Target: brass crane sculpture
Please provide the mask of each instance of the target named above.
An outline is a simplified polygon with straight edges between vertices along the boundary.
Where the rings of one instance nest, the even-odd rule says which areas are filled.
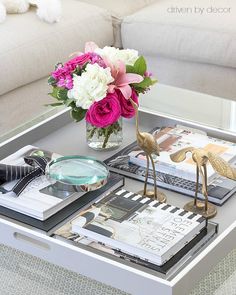
[[[170,155],[171,160],[176,163],[184,161],[188,152],[192,152],[192,158],[196,166],[196,183],[195,196],[194,201],[187,203],[184,207],[185,210],[200,214],[207,218],[211,218],[215,216],[217,212],[216,207],[212,204],[208,202],[207,179],[207,165],[209,161],[215,171],[222,176],[229,178],[236,181],[236,170],[228,164],[225,160],[211,152],[205,150],[201,148],[187,147]],[[198,194],[199,180],[199,174],[201,175],[202,181],[202,193],[205,198],[205,202],[197,201]]]
[[[139,193],[141,194],[148,197],[153,197],[157,200],[162,203],[166,201],[166,195],[158,190],[157,189],[155,164],[153,159],[152,154],[159,156],[160,152],[160,148],[157,142],[152,134],[145,132],[141,132],[139,131],[138,110],[138,106],[130,97],[130,101],[135,110],[136,118],[136,136],[138,145],[144,152],[146,156],[147,161],[146,176],[145,174],[144,190]],[[153,171],[154,187],[154,191],[150,190],[147,190],[147,184],[149,169],[149,161],[150,160],[152,165]]]

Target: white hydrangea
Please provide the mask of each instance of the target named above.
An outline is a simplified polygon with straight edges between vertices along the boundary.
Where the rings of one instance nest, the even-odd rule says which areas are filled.
[[[111,75],[110,68],[103,68],[99,66],[100,65],[96,64],[88,64],[85,70],[81,76],[74,75],[73,80],[73,88],[68,91],[68,97],[75,99],[77,107],[81,107],[84,109],[88,109],[95,101],[99,101],[103,99],[107,94],[108,84],[114,81]]]
[[[137,51],[133,49],[117,49],[119,48],[105,46],[103,49],[99,48],[98,48],[94,51],[102,57],[109,60],[112,64],[116,64],[119,59],[127,65],[134,65],[135,62],[138,58],[138,51]]]
[[[118,58],[122,61],[127,65],[134,65],[135,61],[137,60],[139,56],[138,55],[138,51],[133,49],[122,49],[124,50],[119,50]]]

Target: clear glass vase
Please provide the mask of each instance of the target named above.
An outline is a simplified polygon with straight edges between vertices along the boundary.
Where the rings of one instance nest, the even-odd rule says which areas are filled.
[[[112,150],[118,148],[122,143],[123,138],[122,127],[122,118],[120,118],[117,122],[104,128],[99,128],[92,125],[87,122],[86,125],[86,131],[87,143],[89,147],[95,150]]]

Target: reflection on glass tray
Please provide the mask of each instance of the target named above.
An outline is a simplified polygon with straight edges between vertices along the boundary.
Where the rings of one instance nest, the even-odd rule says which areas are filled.
[[[139,268],[142,270],[149,271],[160,277],[167,279],[171,279],[175,275],[194,259],[207,246],[213,241],[217,234],[218,230],[218,224],[212,222],[208,222],[207,228],[203,230],[190,242],[184,247],[167,262],[163,266],[158,266],[149,262],[140,259],[135,256],[128,255],[116,250],[112,249],[101,244],[80,236],[77,234],[71,232],[72,225],[70,220],[59,228],[54,232],[54,238],[61,240],[65,242],[96,253],[122,263],[128,264],[132,267]]]

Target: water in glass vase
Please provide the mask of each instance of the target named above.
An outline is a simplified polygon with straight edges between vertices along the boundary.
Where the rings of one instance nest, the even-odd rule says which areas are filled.
[[[87,122],[86,125],[86,131],[87,143],[90,148],[97,150],[112,150],[118,148],[122,143],[123,138],[122,127],[122,118],[120,118],[117,122],[104,128],[99,128],[92,125]]]

